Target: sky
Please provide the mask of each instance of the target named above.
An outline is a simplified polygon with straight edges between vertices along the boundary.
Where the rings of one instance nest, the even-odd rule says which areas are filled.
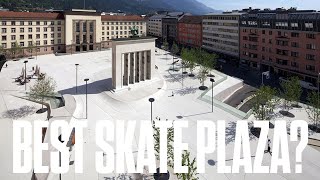
[[[230,10],[241,9],[250,7],[255,8],[261,8],[259,9],[269,8],[274,9],[278,7],[290,8],[291,7],[296,7],[299,9],[311,9],[320,10],[320,0],[199,0],[197,1],[201,2],[210,7],[217,10]]]

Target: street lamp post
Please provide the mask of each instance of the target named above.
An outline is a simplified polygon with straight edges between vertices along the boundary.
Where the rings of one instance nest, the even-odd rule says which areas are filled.
[[[26,87],[27,79],[26,81],[27,77],[26,65],[28,62],[29,61],[24,61],[25,67],[25,75],[24,80],[25,88],[25,92],[27,89],[27,85]]]
[[[59,151],[59,165],[61,168],[61,151]],[[58,138],[58,140],[62,143],[64,143],[64,141],[62,141],[61,134]],[[61,173],[59,173],[59,180],[61,180]]]
[[[77,89],[78,89],[77,83],[78,75],[78,68],[79,64],[75,64],[76,68],[76,95],[78,93]]]
[[[149,102],[151,103],[151,123],[152,121],[152,116],[153,118],[152,113],[152,103],[156,100],[153,98],[149,98]]]
[[[212,84],[212,103],[211,101],[212,105],[212,113],[213,111],[213,83],[216,81],[212,78],[210,78],[210,80]]]
[[[86,82],[86,120],[88,117],[88,104],[87,93],[88,95],[87,90],[87,82],[90,80],[87,78],[83,80]]]

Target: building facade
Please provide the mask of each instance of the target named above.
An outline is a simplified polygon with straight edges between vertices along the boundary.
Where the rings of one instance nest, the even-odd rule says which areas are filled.
[[[129,38],[115,39],[112,45],[112,84],[114,89],[120,89],[129,87],[135,84],[140,83],[153,79],[155,68],[155,38],[145,37],[140,38]]]
[[[148,35],[156,37],[162,37],[162,18],[166,16],[167,15],[158,14],[160,15],[156,15],[152,16],[148,19],[147,30]]]
[[[184,16],[178,23],[178,40],[179,44],[181,44],[185,46],[196,47],[201,47],[202,45],[202,16]]]
[[[190,15],[192,14],[181,12],[171,12],[166,15],[166,17],[162,18],[162,39],[169,42],[177,41],[178,39],[178,23],[181,18],[186,15]]]
[[[232,57],[238,59],[239,57],[239,20],[241,13],[226,13],[224,14],[208,14],[203,17],[203,30],[202,34],[203,36],[203,45],[202,47],[210,51],[218,53],[220,57],[227,56]]]
[[[306,81],[316,85],[317,80],[320,69],[320,63],[318,59],[320,58],[320,13],[315,11],[298,11],[294,9],[285,10],[283,9],[279,9],[275,10],[261,10],[250,12],[241,16],[240,39],[241,44],[240,47],[240,54],[241,62],[249,65],[254,68],[260,69],[264,71],[269,70],[276,73],[280,76],[286,77],[289,76],[297,76]]]
[[[120,16],[102,15],[93,10],[73,10],[71,11],[47,12],[40,13],[30,12],[12,12],[0,11],[0,44],[4,52],[8,58],[12,58],[24,56],[29,56],[32,54],[46,54],[59,52],[63,53],[65,52],[69,53],[90,51],[110,47],[113,39],[129,37],[131,28],[137,29],[139,36],[146,36],[146,22],[142,17],[133,15],[129,16]]]

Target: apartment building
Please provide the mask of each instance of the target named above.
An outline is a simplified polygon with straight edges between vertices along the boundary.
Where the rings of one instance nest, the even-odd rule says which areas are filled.
[[[202,16],[184,16],[183,18],[179,20],[178,25],[178,40],[179,44],[186,46],[193,47],[201,47],[202,45]]]
[[[163,18],[162,19],[162,38],[167,41],[171,43],[171,42],[179,40],[178,39],[178,23],[181,18],[186,15],[191,15],[190,13],[178,12],[170,12]]]
[[[318,59],[320,58],[320,13],[312,10],[301,10],[291,9],[287,10],[283,9],[267,10],[255,10],[242,15],[240,19],[240,52],[241,62],[247,64],[251,67],[263,70],[269,70],[276,73],[280,76],[286,77],[289,76],[297,76],[306,81],[316,85],[318,74],[320,71],[320,63]]]
[[[139,37],[140,36],[146,36],[147,26],[147,22],[145,19],[140,16],[136,15],[128,15],[124,16],[120,15],[103,15],[102,17],[101,15],[102,23],[102,48],[107,47],[111,47],[111,45],[112,39],[125,38],[127,38],[131,36],[131,29],[137,29]]]
[[[65,52],[70,53],[77,52],[98,50],[104,48],[111,47],[112,39],[122,38],[126,38],[130,37],[130,31],[132,28],[137,29],[139,36],[146,36],[146,22],[142,17],[134,15],[128,16],[120,16],[102,15],[94,10],[79,10],[75,9],[70,11],[48,12],[37,13],[35,12],[20,12],[0,11],[0,44],[4,50],[8,58],[12,58],[22,56],[28,56],[32,53],[45,54],[60,52]]]
[[[148,35],[158,37],[162,37],[162,18],[166,16],[165,14],[159,14],[152,16],[148,19],[147,30]]]
[[[239,18],[242,13],[232,12],[234,13],[212,14],[208,14],[203,17],[203,23],[202,21],[203,30],[202,34],[203,38],[203,48],[216,53],[220,55],[220,57],[229,57],[237,59],[239,58]]]
[[[64,50],[65,38],[65,23],[63,15],[56,13],[36,13],[20,12],[0,11],[0,18],[1,16],[0,25],[0,45],[5,49],[14,49],[17,45],[23,49],[25,49],[19,55],[27,55],[31,53],[30,49],[27,49],[27,47],[32,46],[36,46],[36,51],[40,54],[51,53]],[[12,51],[11,54],[14,55],[18,52]]]

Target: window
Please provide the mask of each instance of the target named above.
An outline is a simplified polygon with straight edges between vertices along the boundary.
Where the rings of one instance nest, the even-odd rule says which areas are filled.
[[[315,66],[310,65],[306,65],[306,70],[314,72],[315,70]]]
[[[61,21],[58,21],[58,25],[61,25]]]
[[[50,25],[54,25],[54,21],[51,21]]]
[[[297,52],[291,52],[291,56],[294,57],[298,57],[299,55],[299,53]]]
[[[272,31],[269,31],[269,35],[272,35]]]
[[[313,28],[313,23],[305,23],[305,28]]]
[[[16,28],[11,28],[11,33],[15,33],[16,32]]]
[[[28,36],[28,39],[32,39],[32,35],[30,33]]]
[[[58,44],[61,44],[61,39],[58,39]]]
[[[42,41],[45,42],[42,44],[47,45],[47,40]]]
[[[58,33],[58,37],[60,38],[61,37],[61,33]]]
[[[262,34],[265,34],[265,30],[262,30]]]
[[[28,28],[28,32],[32,32],[32,28]]]
[[[39,46],[40,45],[40,41],[36,41],[36,45]],[[38,49],[39,49],[39,48],[38,47]]]
[[[52,38],[54,38],[54,34],[52,32],[51,37]]]
[[[47,27],[44,27],[44,32],[47,32]]]
[[[46,52],[47,51],[47,47],[44,47],[44,51]]]
[[[306,37],[310,39],[315,39],[315,34],[306,34]]]
[[[308,49],[315,50],[316,49],[315,44],[307,44],[306,47]]]
[[[6,28],[2,28],[2,33],[6,33]]]
[[[298,23],[291,23],[291,27],[293,28],[297,28],[298,27]]]
[[[306,55],[306,59],[309,60],[315,60],[315,55],[307,54]]]
[[[90,32],[93,32],[93,22],[90,22]]]
[[[24,35],[20,35],[20,40],[24,40]]]
[[[24,21],[20,21],[20,24],[21,26],[24,25]]]
[[[61,31],[61,27],[58,27],[57,30],[58,31],[60,32]]]
[[[86,23],[83,23],[83,32],[87,32],[87,28]]]
[[[24,47],[24,42],[20,42],[20,46],[23,47]]]
[[[40,48],[37,48],[37,52],[40,52]]]
[[[54,32],[54,27],[51,27],[51,32]]]
[[[16,25],[15,21],[11,21],[11,25]]]
[[[299,33],[293,32],[291,33],[291,37],[299,37]]]
[[[36,30],[36,32],[40,32],[40,27],[37,27]]]
[[[291,62],[291,66],[294,67],[299,67],[298,63],[296,62]]]
[[[55,44],[54,43],[54,40],[51,40],[51,45]]]
[[[40,25],[40,21],[36,21],[36,25]]]
[[[44,38],[46,39],[47,38],[47,34],[44,34]]]
[[[54,51],[55,50],[54,47],[51,47],[51,51]]]
[[[24,28],[20,28],[20,33],[24,33]]]
[[[2,36],[2,41],[6,41],[7,40],[6,36]]]
[[[44,21],[44,25],[47,25],[47,21]]]
[[[28,46],[32,46],[33,44],[33,42],[32,41],[28,41]]]
[[[11,40],[16,40],[16,36],[15,35],[11,35]]]
[[[40,34],[36,34],[36,39],[40,39]]]
[[[11,45],[11,47],[16,47],[16,43],[14,42],[12,42]]]
[[[293,47],[297,47],[295,48],[299,47],[299,44],[296,42],[291,42],[291,46]]]
[[[2,21],[2,25],[6,25],[6,21]]]
[[[28,21],[28,25],[32,25],[32,21]]]
[[[80,32],[80,23],[78,22],[76,22],[76,32]]]
[[[2,47],[5,48],[7,48],[7,44],[6,43],[2,43]]]

